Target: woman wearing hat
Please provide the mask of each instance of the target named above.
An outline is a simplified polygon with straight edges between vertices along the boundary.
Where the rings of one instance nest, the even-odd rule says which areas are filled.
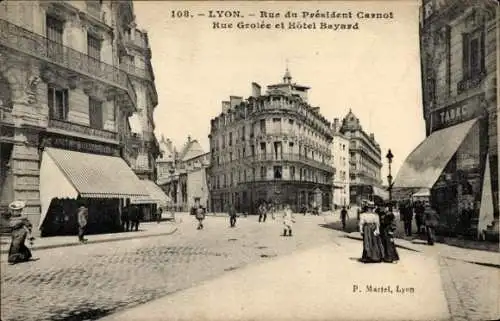
[[[360,214],[359,227],[360,232],[363,237],[363,249],[361,261],[365,263],[377,263],[382,261],[384,257],[384,250],[382,242],[380,235],[380,222],[379,215],[374,212],[375,206],[373,202],[366,202],[363,213]]]
[[[31,235],[32,225],[26,217],[22,215],[22,211],[25,206],[25,202],[19,201],[14,201],[9,206],[11,213],[10,224],[12,239],[8,255],[8,262],[12,264],[29,261],[32,257],[32,253],[25,244],[26,238],[29,238],[31,243],[34,239]]]

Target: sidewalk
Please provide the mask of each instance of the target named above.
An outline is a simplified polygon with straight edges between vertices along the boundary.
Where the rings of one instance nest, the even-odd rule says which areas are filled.
[[[164,221],[159,224],[155,222],[141,222],[139,231],[135,232],[126,232],[103,234],[92,234],[87,236],[88,242],[86,243],[99,243],[119,241],[123,240],[144,238],[165,235],[170,235],[176,232],[178,228],[177,223],[167,222]],[[75,236],[59,236],[39,238],[35,239],[32,249],[35,250],[48,249],[62,247],[75,246],[80,244],[78,241],[76,234]],[[0,237],[0,253],[3,254],[8,253],[10,242],[10,237]]]
[[[449,312],[442,288],[437,260],[409,252],[405,254],[405,260],[397,264],[363,264],[352,258],[353,253],[359,253],[359,243],[344,241],[342,245],[329,244],[275,259],[229,272],[222,276],[185,290],[171,294],[154,301],[104,317],[101,321],[204,320],[225,320],[229,321],[264,320],[332,320],[397,320],[404,316],[406,320],[449,320]],[[368,288],[389,289],[374,292]],[[404,287],[405,291],[397,291],[397,287]]]
[[[396,246],[409,250],[437,255],[447,258],[449,258],[477,264],[500,268],[500,254],[496,252],[476,250],[457,247],[441,243],[436,243],[432,246],[428,246],[425,241],[415,240],[410,241],[396,238],[395,241]],[[362,240],[363,238],[359,232],[353,232],[344,234],[348,238],[358,240]]]

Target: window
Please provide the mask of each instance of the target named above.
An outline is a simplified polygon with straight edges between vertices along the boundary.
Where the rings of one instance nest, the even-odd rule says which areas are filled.
[[[289,119],[289,125],[292,126],[294,125],[294,120],[293,119]]]
[[[242,157],[246,157],[246,149],[244,146],[242,149]]]
[[[255,129],[255,123],[252,123],[250,135],[251,138],[254,137]]]
[[[272,119],[273,123],[273,132],[276,133],[281,133],[281,118],[274,118]]]
[[[293,153],[294,144],[295,143],[291,142],[289,144],[289,153]]]
[[[260,132],[261,134],[265,134],[266,132],[266,121],[265,119],[261,119],[260,122]]]
[[[466,34],[463,35],[463,59],[464,79],[476,78],[484,71],[485,67],[485,46],[484,33],[480,31],[472,33]]]
[[[233,153],[231,152],[230,151],[229,156],[230,162],[234,161],[233,160]]]
[[[230,132],[229,135],[229,146],[232,146],[232,140],[233,136],[232,138],[232,132]]]
[[[48,105],[50,113],[51,118],[56,119],[63,120],[67,120],[69,108],[68,99],[68,89],[57,89],[49,85],[48,90]]]
[[[63,31],[64,27],[63,26],[63,22],[57,19],[50,16],[46,16],[46,36],[49,40],[47,44],[47,53],[50,58],[62,62],[63,56]]]
[[[290,180],[295,180],[295,168],[294,166],[290,166]]]
[[[265,154],[266,152],[266,144],[265,142],[261,142],[260,145],[261,153]]]
[[[100,61],[101,59],[101,40],[95,37],[88,33],[87,38],[87,44],[88,56],[89,56],[95,60]]]
[[[251,145],[251,156],[255,156],[255,146],[253,145]]]
[[[245,126],[242,127],[241,136],[241,140],[244,141],[245,141],[246,130]]]
[[[254,168],[252,168],[252,180],[255,180],[256,176],[256,169]]]
[[[97,100],[90,97],[89,98],[89,113],[90,127],[100,129],[104,128],[103,127],[103,115],[102,102]]]
[[[274,166],[274,179],[281,179],[282,177],[282,166]]]
[[[261,179],[264,179],[262,180],[266,179],[266,169],[265,167],[261,167],[260,170],[260,175]]]

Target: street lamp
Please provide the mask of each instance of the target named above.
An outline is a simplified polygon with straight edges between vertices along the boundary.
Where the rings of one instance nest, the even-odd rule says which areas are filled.
[[[389,199],[389,200],[392,205],[392,191],[393,181],[392,183],[393,178],[391,174],[392,168],[391,169],[392,161],[392,160],[394,156],[391,151],[389,148],[386,158],[388,159],[388,170],[389,168],[387,179],[388,183]]]

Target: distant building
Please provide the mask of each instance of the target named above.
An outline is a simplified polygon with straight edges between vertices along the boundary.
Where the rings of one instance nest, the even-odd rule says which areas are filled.
[[[360,204],[362,200],[374,200],[378,197],[385,199],[387,193],[382,187],[381,171],[382,165],[380,145],[376,141],[373,133],[367,134],[363,129],[358,118],[354,114],[351,109],[342,121],[340,133],[344,134],[349,140],[349,160],[350,166],[349,170],[350,198],[350,203],[356,204]]]
[[[207,169],[210,163],[210,155],[204,151],[200,144],[197,140],[192,140],[190,136],[182,149],[178,152],[169,139],[165,140],[163,136],[160,142],[161,156],[156,160],[158,176],[157,182],[171,199],[175,207],[180,211],[187,211],[195,204],[195,199],[199,199],[201,204],[206,207],[209,207],[209,191],[207,181]]]
[[[332,185],[334,169],[331,165],[330,145],[332,141],[331,124],[321,114],[318,107],[313,107],[308,103],[307,94],[309,88],[292,82],[292,77],[287,69],[281,83],[268,86],[266,94],[261,94],[261,88],[257,83],[252,83],[252,96],[245,100],[236,96],[231,96],[229,101],[222,102],[222,112],[212,120],[210,133],[211,163],[209,181],[212,211],[224,211],[230,203],[240,212],[255,213],[259,203],[264,201],[279,204],[290,204],[294,210],[314,206],[329,210],[332,202]]]
[[[406,159],[396,178],[395,188],[430,189],[430,201],[440,215],[440,230],[450,234],[477,235],[482,236],[482,231],[495,231],[498,238],[499,196],[499,178],[498,111],[499,25],[499,7],[496,1],[481,0],[475,1],[438,1],[424,0],[421,9],[420,39],[423,95],[423,116],[425,120],[427,137]]]
[[[350,162],[349,139],[340,132],[340,126],[339,119],[335,117],[332,127],[333,139],[331,147],[331,157],[332,165],[336,171],[333,182],[333,199],[332,201],[334,209],[336,207],[346,206],[350,204],[350,186],[349,182],[350,178],[349,173]]]

